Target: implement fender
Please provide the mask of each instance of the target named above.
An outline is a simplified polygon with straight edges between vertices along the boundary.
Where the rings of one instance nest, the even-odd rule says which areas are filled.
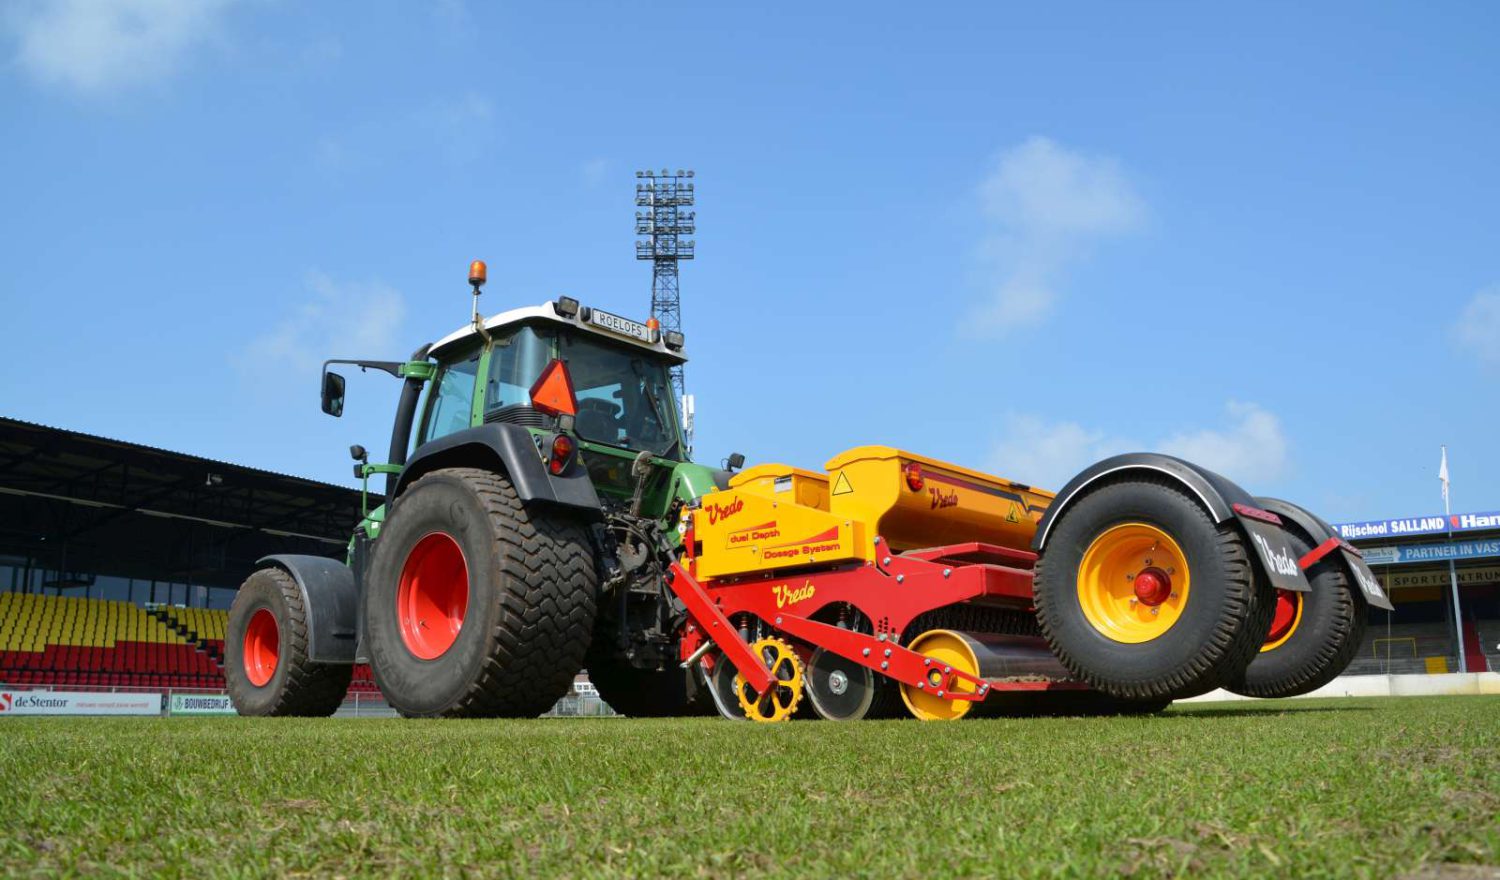
[[[1367,564],[1338,533],[1329,523],[1298,505],[1276,498],[1262,497],[1257,499],[1257,506],[1274,513],[1295,525],[1309,537],[1313,547],[1317,548],[1329,540],[1338,541],[1339,549],[1335,554],[1351,580],[1358,585],[1367,602],[1372,606],[1390,611],[1395,609]]]
[[[335,664],[354,664],[356,651],[358,594],[352,570],[336,560],[318,556],[283,554],[264,557],[257,561],[258,566],[275,566],[286,570],[297,583],[306,613],[308,632],[308,658],[315,662]]]
[[[1275,588],[1307,593],[1310,587],[1296,563],[1297,557],[1282,530],[1272,523],[1253,515],[1258,506],[1255,498],[1232,481],[1221,475],[1176,457],[1154,453],[1130,453],[1105,459],[1089,467],[1069,481],[1044,514],[1033,542],[1033,550],[1042,554],[1053,524],[1071,504],[1084,495],[1090,486],[1111,477],[1150,474],[1162,476],[1176,483],[1198,499],[1217,525],[1234,519],[1245,535],[1266,576]]]
[[[1104,478],[1134,472],[1156,473],[1175,481],[1199,499],[1216,524],[1236,516],[1233,505],[1237,503],[1253,507],[1255,503],[1253,496],[1223,476],[1178,458],[1158,453],[1128,453],[1105,459],[1090,466],[1071,479],[1058,494],[1039,522],[1033,545],[1035,551],[1042,552],[1052,525],[1063,510],[1079,497],[1084,489]]]
[[[504,471],[522,502],[558,506],[582,513],[593,519],[601,517],[601,503],[586,469],[576,462],[570,464],[563,475],[553,476],[548,471],[531,433],[523,426],[506,423],[484,425],[456,432],[425,443],[417,449],[395,483],[391,498],[397,498],[413,482],[425,473],[444,467],[477,467]]]

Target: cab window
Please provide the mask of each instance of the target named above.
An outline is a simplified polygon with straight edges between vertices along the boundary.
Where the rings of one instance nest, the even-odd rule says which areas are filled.
[[[470,427],[480,356],[480,352],[477,347],[468,357],[442,366],[431,387],[423,434],[423,443]]]
[[[552,338],[531,327],[522,327],[511,336],[496,338],[489,363],[486,394],[486,414],[511,406],[530,406],[530,389],[551,359]]]

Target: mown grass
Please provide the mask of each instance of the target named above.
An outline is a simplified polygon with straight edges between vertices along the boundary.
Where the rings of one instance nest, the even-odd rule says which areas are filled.
[[[18,875],[71,873],[180,876],[397,875],[583,876],[588,875],[1000,876],[1081,875],[1391,876],[1457,865],[1500,864],[1500,698],[1463,697],[1199,706],[1155,718],[978,720],[946,725],[894,722],[761,726],[708,719],[645,721],[614,719],[454,722],[349,719],[7,719],[0,723],[0,872]]]

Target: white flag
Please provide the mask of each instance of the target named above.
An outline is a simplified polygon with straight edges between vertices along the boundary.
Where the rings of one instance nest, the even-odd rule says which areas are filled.
[[[1446,456],[1446,446],[1443,446],[1440,468],[1438,476],[1442,485],[1442,495],[1446,505],[1449,500],[1449,477],[1448,466]]]

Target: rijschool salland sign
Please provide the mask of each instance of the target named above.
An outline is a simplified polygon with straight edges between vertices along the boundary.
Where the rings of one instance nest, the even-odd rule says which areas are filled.
[[[1401,536],[1425,535],[1484,530],[1500,530],[1500,511],[1456,514],[1345,523],[1334,525],[1340,536],[1348,540]]]

